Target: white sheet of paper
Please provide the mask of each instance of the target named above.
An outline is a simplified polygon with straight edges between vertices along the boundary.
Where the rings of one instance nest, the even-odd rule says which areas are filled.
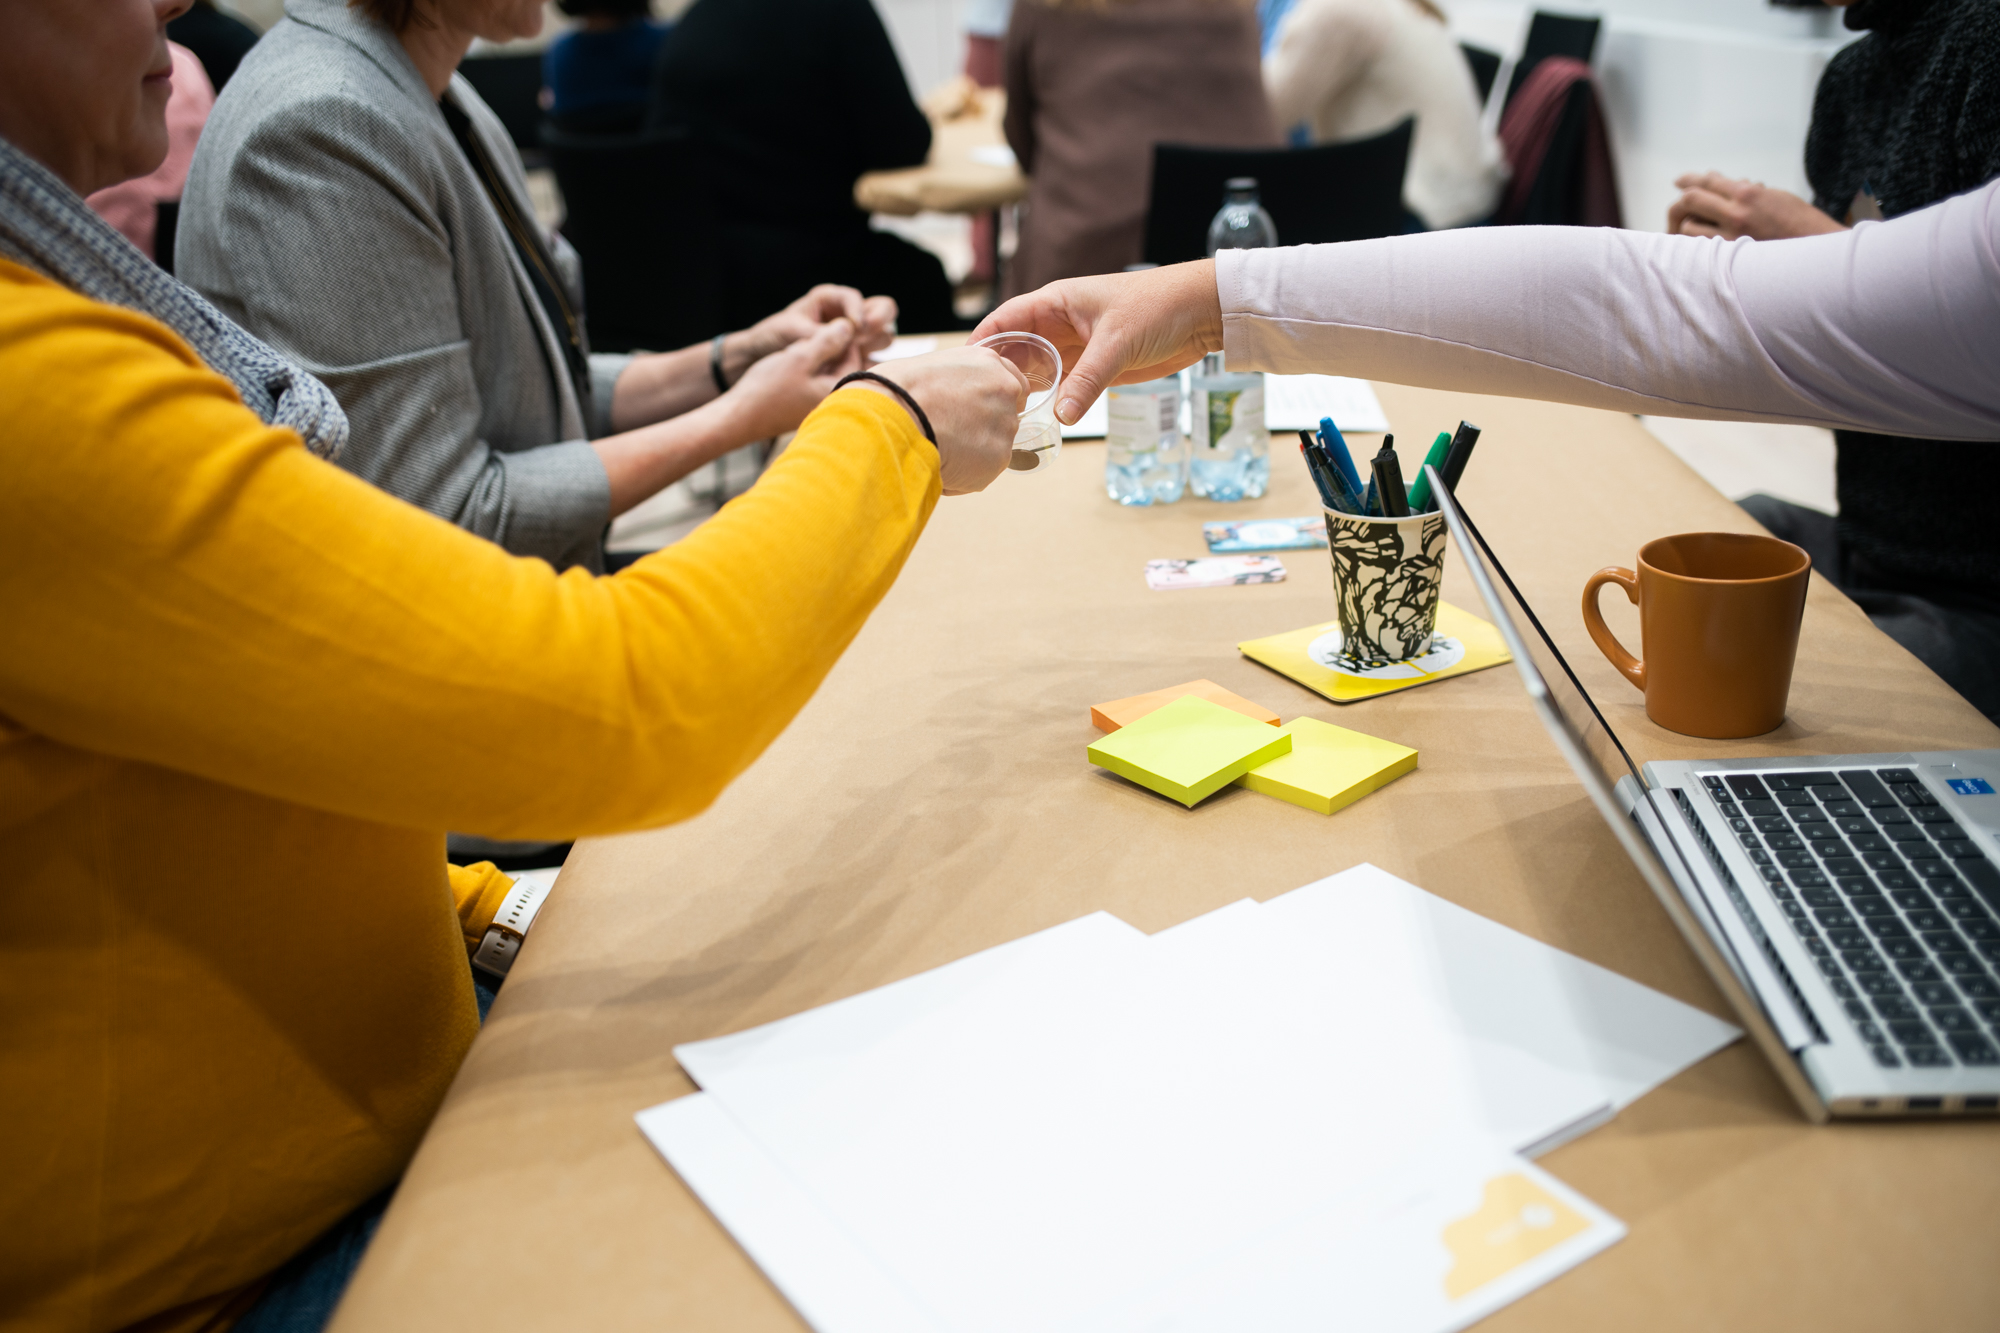
[[[674,1055],[685,1071],[704,1089],[760,1066],[782,1078],[794,1078],[796,1071],[833,1066],[887,1034],[927,1031],[950,1022],[958,1006],[987,986],[1005,986],[1018,971],[1039,967],[1087,966],[1147,941],[1142,931],[1101,910],[895,982],[735,1034],[674,1047]]]
[[[1316,430],[1322,417],[1331,416],[1342,433],[1378,433],[1390,430],[1387,417],[1367,380],[1317,374],[1295,375],[1266,374],[1266,426],[1273,431]]]
[[[1742,1036],[1739,1028],[1651,988],[1535,940],[1427,892],[1365,862],[1349,870],[1269,900],[1261,906],[1284,929],[1329,938],[1370,938],[1401,951],[1437,994],[1461,1033],[1495,1059],[1510,1051],[1531,1054],[1539,1063],[1595,1077],[1614,1107],[1623,1108],[1655,1086]]]
[[[1256,910],[1124,948],[1083,947],[1081,937],[1023,953],[985,985],[962,988],[945,1008],[828,1041],[839,1059],[743,1060],[730,1069],[682,1059],[708,1092],[919,1305],[967,1332],[1094,1327],[1109,1313],[1282,1219],[1464,1136],[1482,1137],[1478,1097],[1462,1046],[1425,995],[1385,993],[1362,960],[1371,949],[1271,937]],[[1593,1083],[1574,1081],[1574,1096],[1588,1105],[1601,1095]]]
[[[819,1333],[937,1333],[943,1327],[909,1298],[852,1239],[707,1093],[696,1093],[640,1111],[635,1118],[642,1132],[798,1312]]]
[[[1444,1146],[1367,1189],[1350,1190],[1279,1224],[1208,1266],[1200,1267],[1096,1326],[1095,1333],[1315,1333],[1348,1329],[1379,1333],[1453,1333],[1496,1311],[1624,1237],[1623,1224],[1535,1165],[1494,1147],[1469,1141]]]
[[[1316,1202],[1116,1309],[1092,1312],[1089,1322],[1067,1321],[1098,1333],[1283,1333],[1362,1327],[1373,1333],[1452,1333],[1497,1310],[1623,1237],[1622,1224],[1534,1165],[1470,1139],[1411,1160],[1401,1171]],[[707,1093],[698,1093],[642,1111],[636,1118],[642,1132],[817,1333],[948,1333],[957,1323],[923,1308]]]
[[[1377,433],[1389,430],[1388,420],[1370,384],[1365,380],[1323,375],[1266,375],[1266,423],[1269,430],[1316,430],[1322,416],[1331,416],[1342,433]],[[1108,428],[1108,407],[1105,395],[1100,395],[1075,425],[1062,427],[1063,438],[1103,438]],[[1185,400],[1179,426],[1184,435],[1190,430]]]
[[[1437,1164],[1477,1157],[1486,1141],[1539,1149],[1574,1134],[1739,1034],[1730,1025],[1363,865],[1261,904],[1246,899],[1147,937],[1101,912],[763,1028],[675,1050],[706,1093],[640,1113],[649,1137],[820,1333],[879,1328],[984,1333],[1023,1327],[1149,1333],[1351,1326],[1422,1333],[1462,1327],[1614,1241],[1623,1229],[1578,1199],[1590,1226],[1472,1291],[1447,1296],[1437,1278],[1450,1258],[1422,1227],[1468,1210],[1465,1172]],[[1562,1188],[1517,1162],[1542,1189]]]

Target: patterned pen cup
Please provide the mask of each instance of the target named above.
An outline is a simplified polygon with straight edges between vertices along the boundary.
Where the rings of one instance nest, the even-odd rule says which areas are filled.
[[[1418,657],[1429,650],[1436,622],[1446,537],[1442,513],[1432,512],[1401,518],[1364,517],[1332,509],[1325,510],[1328,545],[1344,658],[1367,667]]]

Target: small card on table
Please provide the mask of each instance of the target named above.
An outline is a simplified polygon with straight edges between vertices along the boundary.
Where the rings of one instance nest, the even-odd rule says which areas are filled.
[[[1295,549],[1324,549],[1328,546],[1324,515],[1311,517],[1210,522],[1203,523],[1203,535],[1210,552],[1216,554]]]
[[[1277,558],[1269,556],[1231,556],[1200,559],[1164,559],[1147,561],[1145,574],[1148,587],[1154,590],[1172,590],[1283,582],[1286,577],[1285,567]]]

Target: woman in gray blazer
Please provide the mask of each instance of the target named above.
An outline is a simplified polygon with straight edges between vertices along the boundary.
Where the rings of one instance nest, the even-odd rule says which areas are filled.
[[[288,0],[287,14],[246,58],[207,123],[181,204],[177,273],[239,322],[307,366],[334,391],[353,426],[342,464],[368,481],[516,552],[600,571],[604,529],[614,516],[730,449],[792,429],[844,372],[893,335],[894,303],[842,288],[818,287],[787,309],[716,343],[658,355],[591,355],[583,326],[580,266],[571,247],[535,223],[520,159],[499,121],[454,69],[476,36],[501,41],[539,30],[538,0]]]

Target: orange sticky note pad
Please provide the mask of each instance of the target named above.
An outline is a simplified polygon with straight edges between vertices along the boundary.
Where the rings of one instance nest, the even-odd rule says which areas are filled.
[[[1102,732],[1114,732],[1178,698],[1192,696],[1205,699],[1273,727],[1281,725],[1278,715],[1206,679],[1198,679],[1183,684],[1092,706],[1090,712],[1092,724]]]

